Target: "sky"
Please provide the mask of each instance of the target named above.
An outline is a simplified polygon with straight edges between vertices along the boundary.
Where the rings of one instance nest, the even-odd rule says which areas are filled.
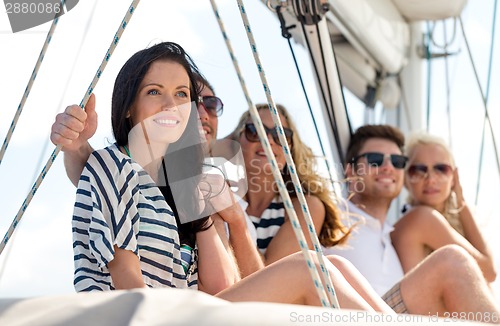
[[[49,142],[50,128],[57,113],[63,111],[67,105],[80,103],[129,5],[129,1],[105,1],[85,0],[61,18],[0,168],[2,215],[0,219],[0,236],[4,235],[43,165],[55,147]],[[114,79],[124,62],[135,52],[159,41],[173,41],[182,45],[193,58],[225,104],[224,114],[219,120],[219,136],[225,136],[235,127],[238,117],[248,108],[209,2],[204,0],[182,1],[145,0],[140,3],[95,89],[100,128],[90,142],[94,148],[101,148],[113,142],[110,127],[110,100]],[[76,190],[65,176],[62,155],[59,155],[25,214],[12,240],[0,257],[0,297],[26,297],[72,293],[73,268],[71,230],[71,218]],[[286,41],[282,37],[276,17],[260,2],[246,0],[246,7],[274,101],[284,104],[298,123],[301,135],[317,155],[321,155],[317,139],[312,134],[313,126]],[[453,147],[467,200],[473,202],[475,192],[483,111],[481,100],[458,25],[456,39],[451,48],[461,52],[450,60],[452,128]],[[0,93],[3,99],[0,114],[0,136],[5,137],[50,27],[50,22],[23,32],[12,33],[7,16],[2,9],[0,13]],[[218,0],[218,5],[251,96],[255,103],[265,102],[265,97],[242,24],[236,1]],[[477,212],[488,239],[492,240],[498,267],[500,256],[498,242],[499,219],[495,211],[500,184],[491,144],[491,137],[487,137],[481,189]],[[470,2],[462,15],[482,83],[486,84],[493,0],[483,0],[480,5]],[[444,60],[436,60],[432,65],[431,133],[448,136],[445,95]],[[315,115],[320,117],[314,79],[306,53],[301,46],[294,46]],[[364,122],[364,106],[347,93],[346,100],[354,128]],[[500,86],[497,49],[495,58],[491,91]],[[500,94],[490,91],[490,109],[499,108]],[[377,108],[374,121],[380,121],[384,114],[382,108]],[[498,112],[491,112],[493,122],[498,126],[500,119]],[[436,24],[436,38],[440,37],[442,25]],[[319,131],[324,134],[322,124]]]

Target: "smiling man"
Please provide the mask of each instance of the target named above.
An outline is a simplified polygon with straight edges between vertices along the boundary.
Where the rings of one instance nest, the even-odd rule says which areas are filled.
[[[435,251],[420,264],[404,276],[399,259],[391,242],[390,235],[393,228],[386,220],[391,201],[399,195],[404,183],[404,170],[407,160],[403,154],[404,136],[398,129],[387,125],[367,125],[358,129],[351,138],[346,157],[346,174],[349,180],[349,190],[353,195],[346,205],[345,210],[351,220],[359,222],[345,246],[337,246],[325,249],[325,254],[335,254],[348,258],[375,289],[396,312],[427,315],[431,314],[443,316],[447,313],[456,312],[499,312],[495,302],[477,264],[466,251],[455,245],[445,246]]]

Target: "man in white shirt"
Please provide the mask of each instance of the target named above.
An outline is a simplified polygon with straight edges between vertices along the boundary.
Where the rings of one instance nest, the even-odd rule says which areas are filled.
[[[396,252],[391,242],[390,234],[394,228],[387,222],[382,224],[376,219],[368,215],[361,209],[348,200],[346,212],[349,212],[349,216],[353,223],[358,223],[358,226],[354,228],[346,246],[336,246],[325,250],[330,254],[336,254],[342,256],[350,261],[367,279],[371,285],[381,297],[396,283],[402,278],[404,274]],[[361,255],[359,248],[363,248]]]
[[[477,264],[467,252],[455,245],[445,246],[435,251],[410,272],[404,276],[400,262],[390,238],[392,227],[386,220],[391,201],[398,196],[403,186],[404,170],[407,158],[401,154],[404,143],[404,135],[394,127],[386,125],[368,125],[358,129],[351,138],[346,157],[346,174],[349,179],[349,189],[354,195],[344,209],[352,218],[359,222],[347,244],[325,249],[325,254],[337,254],[350,260],[353,264],[368,280],[375,289],[396,312],[428,315],[437,313],[442,316],[448,312],[494,312],[498,313],[499,309]]]

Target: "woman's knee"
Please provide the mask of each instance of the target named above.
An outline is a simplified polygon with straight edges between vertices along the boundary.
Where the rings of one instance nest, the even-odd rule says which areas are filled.
[[[433,260],[433,266],[435,263],[435,267],[443,269],[443,273],[448,274],[447,276],[456,275],[463,272],[466,273],[470,273],[471,270],[476,270],[480,272],[476,262],[468,252],[460,246],[452,244],[453,245],[447,245],[436,250],[428,258]]]
[[[302,252],[298,252],[281,259],[282,263],[288,264],[289,268],[293,268],[294,272],[303,273],[310,273],[311,267],[313,264],[320,275],[321,271],[321,264],[315,251],[310,250],[310,260],[306,259]],[[324,256],[323,261],[324,267],[328,270],[329,274],[336,278],[341,277],[343,273],[342,272],[343,269],[347,270],[352,264],[348,261],[345,258],[333,255],[329,256]]]
[[[337,269],[341,271],[346,270],[348,270],[354,267],[354,266],[350,261],[343,257],[336,255],[327,255],[329,256],[325,256],[332,264]]]

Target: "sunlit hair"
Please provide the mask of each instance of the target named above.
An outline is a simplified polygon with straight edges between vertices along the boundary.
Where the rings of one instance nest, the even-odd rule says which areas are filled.
[[[450,165],[455,169],[455,163],[453,155],[447,143],[440,137],[429,134],[425,132],[416,132],[409,137],[405,146],[405,153],[410,159],[410,164],[417,146],[422,145],[436,145],[444,149],[448,156],[450,161]],[[444,211],[440,212],[454,229],[461,234],[464,235],[463,227],[459,218],[459,205],[454,191],[450,190],[450,194],[447,198],[444,207]],[[411,194],[409,194],[407,200],[410,205],[414,206],[418,204]]]
[[[341,220],[341,213],[334,202],[334,193],[329,186],[329,180],[322,177],[316,173],[316,158],[310,148],[302,142],[298,134],[298,130],[283,105],[277,104],[276,106],[280,114],[281,119],[283,119],[287,122],[288,126],[293,132],[292,141],[293,145],[291,149],[292,157],[297,167],[297,173],[302,185],[305,194],[316,196],[321,200],[325,207],[326,213],[325,219],[318,237],[321,244],[326,247],[330,247],[339,244],[345,243],[351,230],[344,225]],[[238,141],[247,123],[251,121],[250,111],[245,111],[241,117],[236,128],[228,137],[233,140]],[[281,173],[286,184],[291,197],[297,197],[286,166]],[[256,104],[257,111],[264,110],[268,110],[268,104]]]
[[[414,153],[415,149],[417,145],[439,145],[445,150],[449,157],[450,161],[452,167],[455,168],[455,162],[453,156],[449,147],[447,143],[440,137],[424,132],[415,132],[409,136],[407,141],[405,145],[405,154],[411,159]]]

